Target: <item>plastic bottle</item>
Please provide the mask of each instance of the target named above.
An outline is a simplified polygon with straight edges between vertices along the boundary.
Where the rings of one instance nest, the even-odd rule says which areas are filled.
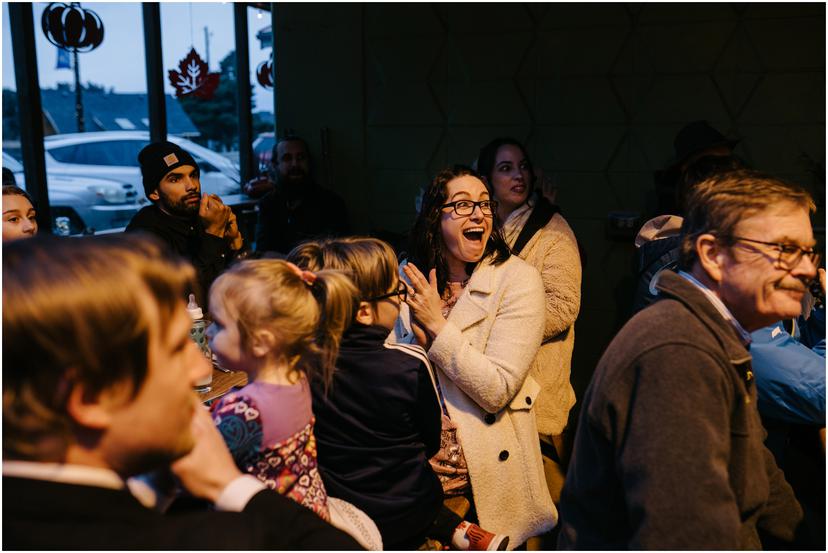
[[[187,310],[193,320],[190,335],[194,342],[198,345],[202,352],[212,365],[212,353],[210,349],[206,332],[208,324],[203,315],[203,312],[196,302],[194,294],[189,294],[189,301],[187,306]],[[196,391],[201,392],[205,392],[210,391],[212,380],[212,370],[209,375],[195,384]]]

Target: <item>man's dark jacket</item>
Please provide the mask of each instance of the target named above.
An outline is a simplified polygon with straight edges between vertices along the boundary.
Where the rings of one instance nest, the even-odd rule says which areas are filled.
[[[286,254],[300,243],[307,240],[331,236],[336,237],[347,236],[350,232],[347,209],[342,199],[335,193],[315,185],[311,185],[294,201],[289,201],[283,190],[278,187],[263,197],[258,204],[259,210],[256,232],[256,252],[272,251]]]
[[[211,284],[220,273],[225,270],[235,255],[226,239],[205,232],[197,216],[188,220],[166,214],[157,205],[153,204],[138,211],[127,226],[126,231],[144,231],[154,234],[170,247],[172,251],[190,261],[196,269],[199,290],[193,291],[201,308],[207,307],[207,295]]]
[[[764,434],[756,407],[756,391],[748,353],[735,330],[698,288],[672,271],[664,271],[657,285],[664,298],[634,316],[612,341],[599,363],[583,401],[571,463],[561,497],[559,549],[762,549],[758,529],[777,540],[792,541],[803,514],[791,490],[763,442]]]
[[[389,332],[386,328],[355,323],[343,335],[332,383],[326,395],[323,385],[315,381],[312,386],[319,468],[329,495],[346,500],[367,513],[377,525],[387,548],[417,548],[440,510],[443,498],[442,487],[428,461],[440,448],[441,426],[441,411],[427,366],[425,352],[416,346],[384,344]]]
[[[359,549],[359,545],[348,535],[329,525],[310,510],[270,490],[264,490],[253,496],[241,513],[210,511],[163,515],[142,506],[128,491],[12,477],[3,477],[3,549],[111,550],[115,549],[146,550],[192,549],[199,550],[229,549],[234,550],[308,550]]]

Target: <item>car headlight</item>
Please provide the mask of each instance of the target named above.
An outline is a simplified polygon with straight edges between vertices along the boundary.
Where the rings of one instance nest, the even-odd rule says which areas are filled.
[[[50,211],[52,219],[52,230],[54,235],[63,236],[78,235],[83,233],[87,230],[83,221],[74,209],[64,206],[51,206]]]
[[[108,203],[119,204],[126,203],[126,190],[120,187],[114,186],[89,186],[89,190],[95,193],[97,197]]]

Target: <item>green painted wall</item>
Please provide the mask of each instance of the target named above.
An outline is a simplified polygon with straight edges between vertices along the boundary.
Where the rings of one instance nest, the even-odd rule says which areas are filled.
[[[605,233],[607,212],[621,210],[645,214],[652,203],[652,173],[673,156],[672,137],[688,120],[707,119],[724,133],[743,137],[736,152],[753,165],[813,188],[820,206],[818,235],[824,237],[825,103],[825,4],[513,4],[276,4],[277,118],[279,132],[291,127],[309,139],[317,161],[318,174],[346,198],[357,231],[405,231],[414,219],[416,193],[438,168],[451,163],[470,163],[481,145],[497,135],[511,135],[526,142],[537,165],[553,175],[559,187],[558,200],[587,254],[582,309],[576,329],[574,380],[579,397],[609,339],[624,320],[630,299],[632,243],[607,240]],[[322,131],[327,128],[329,155],[322,155]]]

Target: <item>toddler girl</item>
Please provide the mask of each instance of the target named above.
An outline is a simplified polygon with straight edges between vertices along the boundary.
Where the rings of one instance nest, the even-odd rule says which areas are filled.
[[[219,277],[210,289],[210,308],[213,324],[208,331],[210,346],[222,367],[247,372],[249,385],[220,398],[211,408],[213,418],[241,470],[255,476],[269,487],[311,509],[325,520],[330,520],[326,491],[317,468],[316,446],[309,381],[316,382],[324,390],[330,381],[342,331],[353,316],[356,291],[350,280],[338,271],[324,271],[314,274],[282,260],[262,259],[241,262]]]

